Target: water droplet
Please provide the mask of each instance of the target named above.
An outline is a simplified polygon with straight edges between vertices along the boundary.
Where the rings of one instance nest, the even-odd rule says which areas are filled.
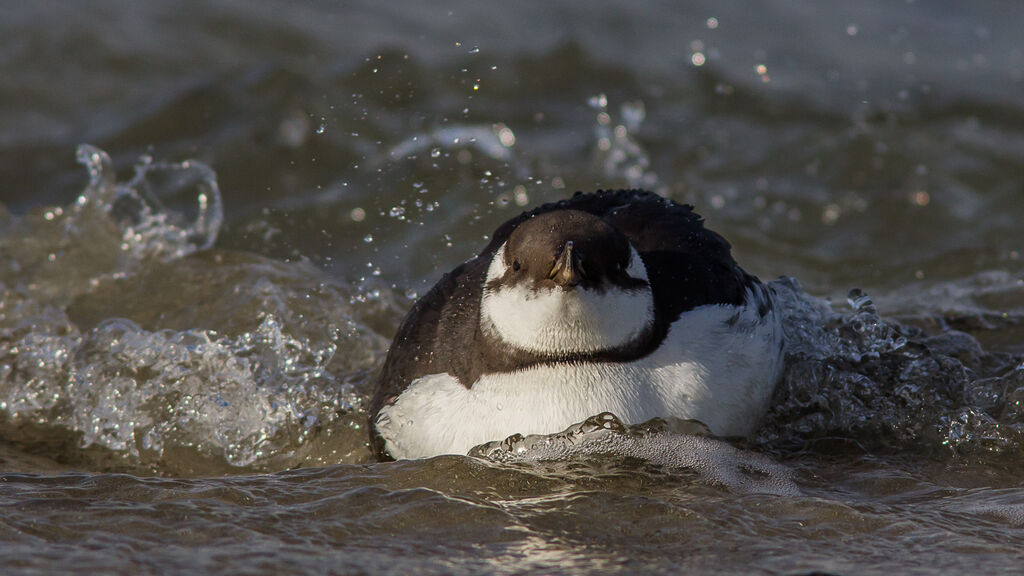
[[[526,206],[529,202],[529,197],[526,191],[525,186],[521,185],[517,185],[513,190],[514,199],[515,203],[519,206]]]
[[[496,124],[495,129],[496,133],[500,142],[504,147],[509,148],[515,145],[516,138],[512,130],[503,124]]]
[[[847,299],[848,303],[853,310],[874,313],[874,307],[872,299],[864,291],[859,288],[854,288],[849,291]]]
[[[839,218],[841,214],[841,207],[837,204],[832,203],[825,206],[822,215],[822,222],[827,225],[834,224]]]

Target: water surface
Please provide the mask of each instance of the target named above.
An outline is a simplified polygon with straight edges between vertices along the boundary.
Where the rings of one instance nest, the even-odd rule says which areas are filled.
[[[1018,570],[1024,557],[1024,328],[1024,171],[1024,52],[1015,3],[767,2],[754,9],[699,2],[638,7],[598,1],[502,8],[458,1],[442,8],[414,3],[135,2],[106,0],[79,5],[18,4],[0,21],[0,551],[4,573],[176,573],[184,571],[339,573],[797,573],[922,574]],[[597,419],[556,436],[423,461],[374,463],[366,446],[365,406],[390,338],[411,302],[446,271],[477,252],[497,225],[530,206],[583,189],[641,186],[696,206],[748,270],[774,283],[787,314],[788,365],[771,413],[757,436],[742,442],[706,438],[693,423],[659,422],[632,428]]]

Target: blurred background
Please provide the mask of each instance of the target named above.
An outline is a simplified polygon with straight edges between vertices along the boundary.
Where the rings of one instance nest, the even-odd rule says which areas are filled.
[[[999,268],[1019,275],[1024,226],[1024,54],[1018,37],[1024,6],[1013,2],[765,2],[757,8],[713,2],[631,4],[605,1],[486,6],[476,2],[423,3],[97,0],[86,3],[9,2],[0,23],[0,202],[14,214],[74,201],[88,178],[73,156],[76,145],[88,142],[109,152],[122,178],[144,153],[160,160],[200,159],[215,169],[224,198],[225,224],[217,245],[287,259],[306,258],[348,282],[378,272],[386,285],[421,292],[444,270],[476,252],[487,232],[525,206],[598,187],[641,186],[692,204],[734,244],[741,264],[762,276],[795,275],[815,294],[842,294],[854,284],[881,294]]]

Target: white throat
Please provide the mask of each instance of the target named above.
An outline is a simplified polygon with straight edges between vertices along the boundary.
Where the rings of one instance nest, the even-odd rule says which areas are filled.
[[[633,290],[607,289],[601,292],[579,288],[566,290],[561,288],[534,290],[519,283],[494,289],[484,288],[481,306],[481,323],[484,330],[497,339],[522,350],[547,354],[582,353],[611,349],[629,343],[640,335],[654,322],[653,296],[649,287]],[[494,255],[487,274],[487,283],[506,275],[507,267],[504,261],[504,244]],[[631,258],[627,273],[634,278],[648,280],[647,273],[639,254],[631,246]]]

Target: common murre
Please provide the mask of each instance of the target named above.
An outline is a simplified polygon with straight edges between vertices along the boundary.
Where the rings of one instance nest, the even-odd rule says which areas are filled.
[[[412,307],[393,340],[369,408],[371,442],[379,458],[418,458],[444,454],[463,454],[476,445],[516,434],[552,434],[600,412],[611,412],[631,425],[657,417],[697,418],[720,436],[750,435],[764,415],[782,368],[783,339],[770,289],[735,264],[727,240],[707,229],[692,208],[641,190],[585,193],[523,213],[500,226],[483,252],[448,273]]]

